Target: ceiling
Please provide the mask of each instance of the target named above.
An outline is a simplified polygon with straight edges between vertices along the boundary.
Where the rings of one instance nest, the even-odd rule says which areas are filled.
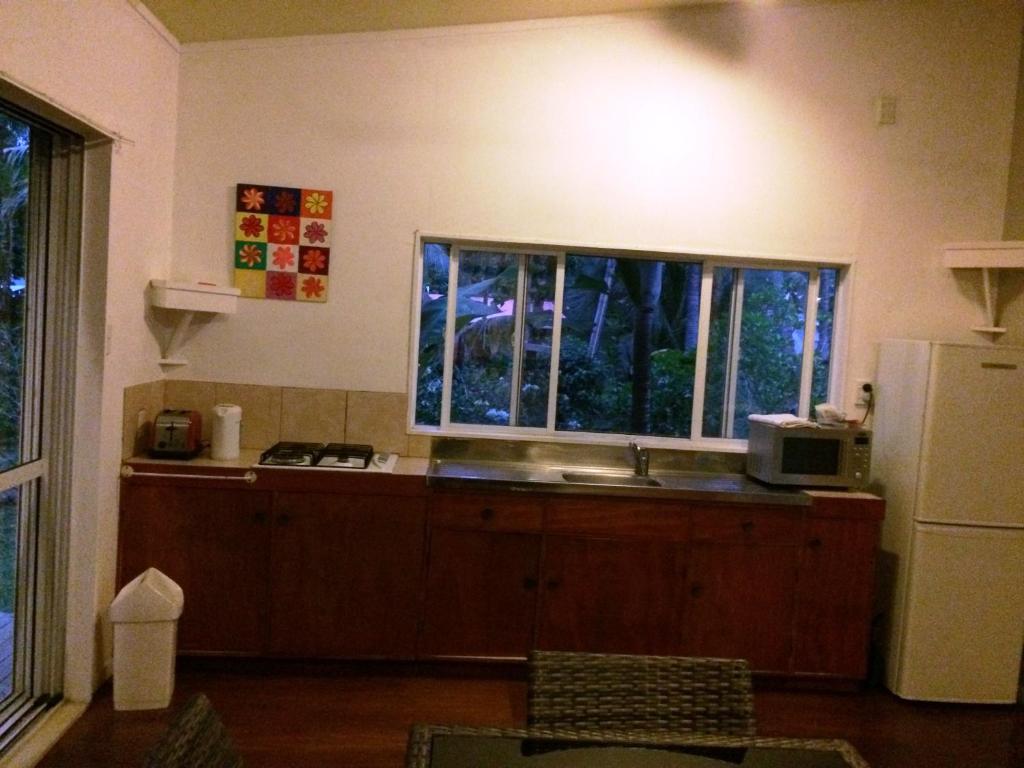
[[[141,0],[181,43],[404,29],[513,21],[658,9],[676,6],[728,1],[724,0],[256,0]]]

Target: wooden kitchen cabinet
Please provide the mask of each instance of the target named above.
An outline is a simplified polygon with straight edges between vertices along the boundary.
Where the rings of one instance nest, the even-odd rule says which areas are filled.
[[[413,658],[415,650],[425,530],[425,503],[423,499],[329,493],[281,492],[274,499],[271,541],[269,597],[269,652],[288,656]]]
[[[792,633],[802,515],[800,508],[701,506],[694,511],[694,534],[687,585],[687,610],[683,645],[688,655],[746,658],[754,671],[788,671],[792,647]]]
[[[210,473],[210,479],[174,477],[174,470],[163,464],[140,467],[153,477],[133,476],[122,481],[119,544],[119,586],[150,565],[159,568],[183,587],[186,605],[179,624],[180,653],[303,656],[412,658],[415,651],[425,537],[425,496],[421,478],[359,475],[317,478],[315,472],[260,471],[255,484],[243,483],[241,471],[190,468],[189,475]],[[324,488],[324,492],[309,491],[310,486]]]
[[[513,658],[524,658],[532,646],[534,617],[537,595],[540,536],[534,534],[506,533],[438,528],[432,532],[420,647],[420,655],[430,657],[448,656]]]
[[[667,655],[678,655],[682,649],[685,601],[686,543],[639,539],[622,539],[553,535],[546,537],[543,556],[541,605],[538,617],[537,648],[548,650]]]
[[[867,673],[869,637],[872,616],[875,563],[884,508],[883,500],[864,494],[842,494],[819,492],[812,494],[813,501],[800,554],[801,561],[796,593],[796,612],[794,624],[793,672],[800,674],[829,675],[861,681]]]
[[[868,494],[808,491],[809,505],[718,503],[630,497],[509,492],[483,493],[428,488],[421,477],[261,470],[254,485],[223,477],[224,471],[190,468],[189,474],[211,472],[210,479],[135,476],[122,481],[118,586],[154,565],[183,586],[186,607],[179,624],[179,650],[184,653],[340,658],[421,658],[524,659],[533,648],[597,652],[740,657],[765,676],[847,687],[865,678],[876,555],[885,502]],[[142,472],[167,472],[166,465],[142,465]]]
[[[548,506],[542,562],[540,602],[537,621],[537,648],[550,650],[673,655],[681,652],[685,613],[684,593],[690,524],[688,514],[677,505],[633,499],[590,497],[553,498]]]
[[[122,586],[150,566],[157,568],[183,587],[185,602],[178,629],[178,647],[181,652],[256,654],[262,650],[266,603],[268,539],[271,493],[216,485],[218,481],[197,481],[202,485],[138,479],[121,484],[120,548],[118,586]]]
[[[435,494],[430,501],[431,534],[419,650],[424,657],[469,657],[524,658],[533,645],[533,629],[537,598],[542,516],[540,504],[533,498],[466,494]]]

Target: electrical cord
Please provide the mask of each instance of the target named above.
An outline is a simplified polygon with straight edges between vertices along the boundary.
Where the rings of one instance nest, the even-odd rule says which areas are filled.
[[[864,425],[870,415],[873,411],[874,401],[874,397],[872,384],[868,383],[862,384],[862,390],[865,396],[866,401],[866,409],[864,414],[859,423],[861,427]]]

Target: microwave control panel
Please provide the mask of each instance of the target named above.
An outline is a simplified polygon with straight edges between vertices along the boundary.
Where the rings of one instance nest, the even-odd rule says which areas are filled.
[[[851,456],[850,475],[855,485],[863,485],[868,481],[869,477],[871,454],[871,437],[869,432],[865,431],[859,433],[853,438],[850,452]]]

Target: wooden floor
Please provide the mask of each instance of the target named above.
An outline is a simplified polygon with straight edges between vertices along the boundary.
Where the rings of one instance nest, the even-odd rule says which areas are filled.
[[[525,683],[513,672],[498,672],[470,678],[441,673],[437,670],[352,667],[292,667],[231,669],[190,666],[179,670],[173,704],[179,704],[196,691],[208,694],[250,768],[330,768],[400,768],[409,726],[415,722],[508,726],[522,725],[525,718]],[[962,706],[907,703],[880,689],[848,694],[766,691],[754,693],[759,735],[841,738],[849,740],[875,768],[1024,768],[1024,708],[1017,706]],[[110,687],[103,689],[82,718],[40,764],[44,768],[138,767],[148,745],[156,740],[170,718],[170,711],[114,712]]]

